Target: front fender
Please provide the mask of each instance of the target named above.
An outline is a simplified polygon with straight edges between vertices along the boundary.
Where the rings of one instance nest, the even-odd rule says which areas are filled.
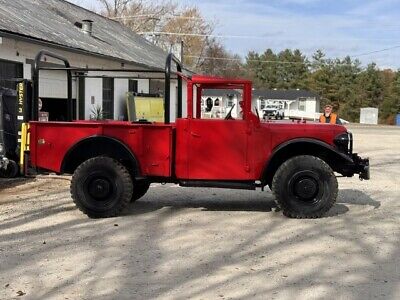
[[[285,142],[275,147],[265,165],[260,180],[264,185],[271,184],[274,174],[281,164],[292,157],[300,155],[309,155],[319,157],[328,163],[335,172],[341,173],[345,171],[344,166],[354,163],[352,158],[348,155],[338,150],[332,146],[322,141],[309,138],[297,138]]]

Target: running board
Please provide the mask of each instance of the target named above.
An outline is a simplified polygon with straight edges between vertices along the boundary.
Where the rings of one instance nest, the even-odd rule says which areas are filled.
[[[179,185],[183,187],[200,187],[219,188],[232,189],[236,189],[255,190],[257,186],[255,182],[251,181],[216,181],[196,180],[182,180],[184,181],[179,181]]]

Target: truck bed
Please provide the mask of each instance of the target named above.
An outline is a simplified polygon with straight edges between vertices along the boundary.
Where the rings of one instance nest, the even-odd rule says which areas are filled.
[[[92,137],[105,136],[119,141],[127,146],[140,163],[141,174],[147,176],[154,176],[167,177],[171,176],[172,162],[172,142],[174,129],[174,124],[154,123],[149,124],[114,121],[77,121],[73,122],[30,122],[30,132],[31,140],[30,144],[31,158],[31,164],[39,168],[55,172],[60,174],[63,160],[67,153],[79,142]]]

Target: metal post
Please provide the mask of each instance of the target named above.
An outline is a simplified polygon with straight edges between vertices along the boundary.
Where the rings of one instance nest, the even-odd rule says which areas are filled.
[[[45,50],[41,50],[35,57],[34,65],[32,67],[33,92],[32,101],[32,120],[37,121],[38,119],[38,113],[39,91],[39,81],[40,79],[39,72],[41,68],[40,65],[41,59],[45,56],[47,56],[63,61],[65,66],[67,69],[67,102],[68,100],[67,117],[68,121],[73,121],[73,113],[72,90],[72,73],[70,69],[70,65],[67,59],[63,57],[53,53]]]
[[[202,88],[203,87],[199,86],[196,91],[196,118],[199,119],[201,118],[201,102]]]
[[[170,122],[170,96],[171,76],[171,67],[172,61],[176,63],[177,68],[177,72],[180,73],[182,72],[182,68],[180,63],[178,59],[171,53],[169,53],[166,60],[165,71],[165,91],[164,95],[165,99],[164,108],[165,108],[164,113],[164,120],[165,124],[169,124]],[[179,73],[178,76],[178,107],[177,116],[179,119],[182,115],[182,79]]]
[[[193,84],[192,82],[188,82],[187,85],[187,118],[191,119],[193,116]]]

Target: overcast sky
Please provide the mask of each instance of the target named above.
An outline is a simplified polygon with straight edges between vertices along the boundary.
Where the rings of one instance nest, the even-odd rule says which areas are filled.
[[[309,56],[318,49],[322,49],[330,57],[342,57],[346,55],[359,58],[364,64],[374,61],[382,68],[400,68],[400,0],[301,0],[198,0],[185,0],[178,3],[198,6],[206,18],[217,23],[215,34],[232,37],[221,38],[221,40],[231,52],[245,56],[250,49],[261,52],[267,48],[271,48],[277,51],[287,48],[297,48]],[[90,8],[96,7],[98,2],[94,0],[73,0],[71,1]],[[389,48],[387,51],[380,51]]]

